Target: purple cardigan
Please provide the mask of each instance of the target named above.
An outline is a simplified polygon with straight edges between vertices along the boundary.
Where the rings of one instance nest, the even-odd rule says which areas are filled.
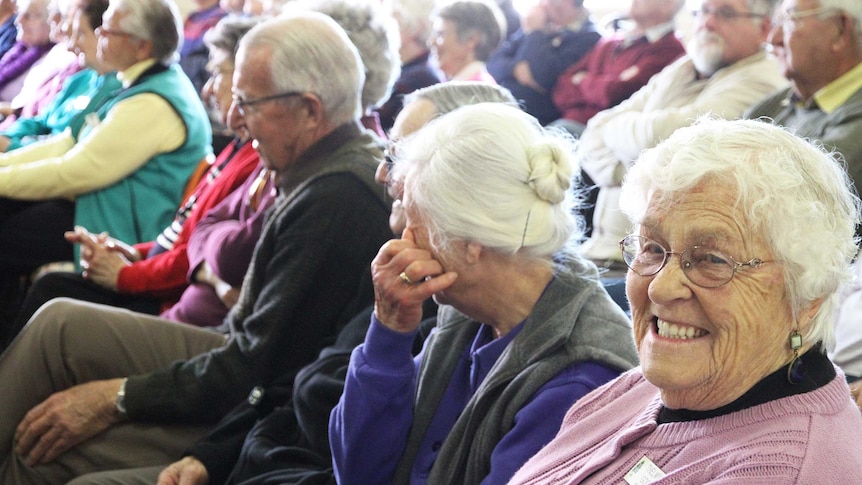
[[[253,252],[262,231],[266,211],[275,200],[276,192],[271,178],[266,183],[256,211],[251,205],[250,191],[264,166],[260,165],[253,170],[245,182],[209,211],[205,217],[198,222],[188,244],[189,276],[193,275],[204,261],[208,262],[214,271],[221,279],[235,287],[240,287],[251,260]],[[228,311],[211,286],[193,282],[183,293],[178,303],[162,314],[166,319],[202,326],[217,326],[221,324]]]
[[[694,421],[657,424],[657,417],[662,405],[658,389],[645,380],[640,369],[636,368],[587,396],[569,411],[556,438],[534,457],[515,475],[510,484],[542,484],[555,483],[574,484],[625,483],[624,478],[629,472],[642,477],[650,470],[663,477],[652,484],[709,483],[830,484],[855,482],[862,475],[862,418],[851,398],[843,373],[836,368],[836,377],[828,384],[813,391],[782,398],[722,416]],[[632,469],[645,457],[650,461],[639,474]]]
[[[398,333],[383,326],[373,315],[364,345],[353,351],[342,400],[353,402],[350,406],[337,405],[330,420],[330,442],[334,459],[336,476],[339,484],[390,484],[413,419],[413,397],[415,380],[424,352],[413,358],[411,352],[415,334]],[[493,468],[481,483],[488,484],[504,484],[520,466],[555,435],[565,412],[571,404],[597,386],[617,376],[620,372],[595,362],[579,362],[571,365],[542,386],[527,405],[518,413],[516,424],[494,449],[492,456]],[[489,327],[483,325],[471,346],[461,350],[460,360],[423,441],[412,470],[411,484],[425,483],[442,444],[470,398],[477,390],[507,346],[522,328],[523,324],[500,339],[492,339]],[[368,467],[368,463],[376,463],[381,453],[392,456],[389,467]],[[374,430],[370,436],[359,436],[350,429]],[[401,443],[391,448],[382,445]]]

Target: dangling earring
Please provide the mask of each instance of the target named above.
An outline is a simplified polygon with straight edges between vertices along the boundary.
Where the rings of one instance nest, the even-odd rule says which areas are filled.
[[[798,384],[802,379],[803,375],[802,362],[799,356],[799,350],[802,346],[802,336],[797,332],[799,331],[795,329],[790,335],[789,341],[791,350],[793,351],[793,356],[787,370],[787,379],[790,384]]]

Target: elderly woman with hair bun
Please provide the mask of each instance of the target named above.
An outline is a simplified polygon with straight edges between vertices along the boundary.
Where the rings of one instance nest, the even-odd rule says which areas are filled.
[[[849,264],[856,251],[854,232],[860,216],[860,204],[841,165],[822,150],[776,126],[755,121],[706,120],[679,130],[652,151],[645,152],[627,175],[622,188],[621,206],[636,223],[636,231],[619,242],[628,270],[626,286],[641,365],[578,402],[567,415],[558,436],[519,471],[510,484],[570,484],[647,483],[656,484],[816,484],[856,483],[862,475],[862,419],[850,396],[844,375],[824,354],[834,341],[833,328],[839,286],[850,277]]]
[[[439,118],[400,144],[391,177],[403,186],[407,226],[401,239],[384,244],[371,266],[376,298],[374,315],[364,344],[353,352],[342,399],[332,415],[329,432],[338,483],[504,483],[531,456],[554,436],[568,405],[637,363],[629,321],[600,285],[595,267],[576,256],[572,247],[582,225],[572,215],[572,178],[574,169],[569,141],[541,128],[537,121],[514,107],[487,103],[461,108]],[[422,301],[432,296],[441,306],[435,331],[415,360],[410,347],[421,318]]]

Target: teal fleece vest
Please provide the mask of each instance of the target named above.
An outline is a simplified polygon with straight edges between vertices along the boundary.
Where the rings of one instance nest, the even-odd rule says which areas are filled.
[[[76,197],[75,224],[83,226],[93,233],[108,232],[113,236],[128,243],[135,243],[152,240],[171,222],[189,177],[200,160],[211,153],[211,128],[206,112],[197,93],[184,73],[175,65],[166,68],[158,64],[148,70],[130,87],[120,91],[96,110],[94,114],[102,121],[114,105],[123,100],[139,94],[152,93],[164,98],[180,116],[185,124],[187,135],[182,145],[174,151],[156,155],[129,176],[107,187]],[[86,137],[89,129],[85,124],[79,134],[80,138]]]

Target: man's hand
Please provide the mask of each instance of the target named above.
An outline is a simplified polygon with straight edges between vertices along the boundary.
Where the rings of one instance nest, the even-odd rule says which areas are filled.
[[[193,281],[211,286],[214,290],[219,298],[226,307],[230,310],[238,301],[240,292],[240,288],[234,287],[220,278],[214,271],[210,264],[205,260],[196,270],[193,277]]]
[[[202,462],[192,456],[188,456],[178,461],[173,463],[164,469],[160,474],[158,478],[157,485],[207,485],[209,482],[208,472]]]
[[[16,429],[14,440],[16,453],[22,456],[28,466],[49,463],[64,452],[78,444],[102,432],[122,419],[115,406],[115,400],[123,379],[113,379],[85,383],[54,394],[28,412]]]
[[[513,70],[513,77],[521,84],[542,94],[548,93],[544,87],[537,83],[533,77],[528,61],[519,61],[515,66]]]

